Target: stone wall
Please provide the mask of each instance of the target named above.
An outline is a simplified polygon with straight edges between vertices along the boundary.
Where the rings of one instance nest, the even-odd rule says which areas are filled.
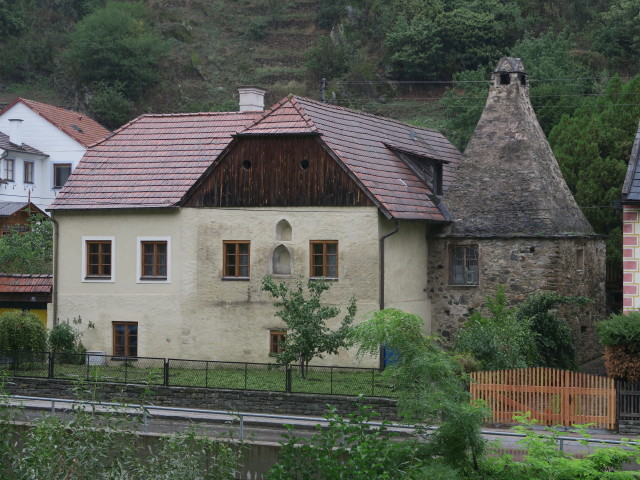
[[[619,420],[618,425],[618,433],[622,435],[631,435],[636,436],[640,435],[640,419],[638,420]]]
[[[330,395],[293,394],[261,391],[210,389],[191,387],[171,387],[108,383],[92,383],[82,384],[79,390],[76,383],[64,380],[37,379],[31,378],[11,378],[5,385],[5,390],[12,395],[16,395],[72,399],[78,398],[80,392],[82,398],[89,398],[105,402],[144,403],[160,406],[274,414],[289,415],[302,415],[320,417],[328,413],[327,405],[333,405],[341,415],[357,411],[359,403],[369,406],[383,418],[392,421],[398,420],[395,400],[384,398],[366,398],[361,400],[357,397]],[[140,401],[144,396],[145,402]]]
[[[481,308],[487,297],[495,295],[497,286],[504,284],[508,301],[515,306],[530,295],[545,292],[553,292],[563,295],[586,296],[594,301],[578,309],[563,307],[577,343],[579,361],[588,361],[603,354],[595,334],[594,322],[605,317],[605,248],[603,240],[597,237],[575,237],[480,238],[438,238],[430,240],[428,269],[429,281],[429,293],[432,304],[433,330],[451,340],[470,313]],[[479,245],[479,286],[449,286],[449,249],[450,245]]]

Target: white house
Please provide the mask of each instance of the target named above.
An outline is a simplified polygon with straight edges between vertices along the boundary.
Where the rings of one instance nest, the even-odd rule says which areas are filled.
[[[23,98],[18,98],[0,112],[0,201],[24,203],[30,201],[43,210],[51,203],[89,146],[105,138],[111,132],[84,114]]]

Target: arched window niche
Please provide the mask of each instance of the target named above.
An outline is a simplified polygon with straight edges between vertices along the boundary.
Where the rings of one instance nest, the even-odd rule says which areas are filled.
[[[274,251],[272,257],[272,274],[277,275],[290,276],[292,268],[292,256],[288,248],[283,245],[279,245]]]
[[[292,228],[288,221],[283,219],[279,221],[276,227],[276,240],[281,241],[292,241]]]

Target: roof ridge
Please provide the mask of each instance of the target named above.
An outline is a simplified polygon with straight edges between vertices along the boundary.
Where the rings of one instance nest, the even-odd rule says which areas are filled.
[[[295,95],[293,95],[293,98],[313,103],[321,107],[343,110],[347,112],[374,118],[388,122],[390,122],[410,128],[423,130],[442,135],[441,132],[433,128],[416,126],[388,117],[377,115],[360,110],[350,108],[339,105],[326,103],[306,97]]]
[[[318,128],[309,115],[305,112],[303,107],[297,101],[295,96],[290,94],[277,102],[270,108],[261,113],[260,117],[254,121],[251,125],[248,125],[242,130],[236,133],[241,134],[245,131],[250,129],[258,125],[288,103],[292,104],[291,105],[306,123],[308,128],[318,131]]]

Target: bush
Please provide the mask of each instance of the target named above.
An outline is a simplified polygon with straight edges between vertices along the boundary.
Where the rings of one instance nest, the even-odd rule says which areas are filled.
[[[461,328],[456,337],[455,348],[460,353],[469,353],[479,361],[483,369],[492,370],[515,368],[524,368],[532,365],[536,355],[536,348],[529,321],[516,318],[513,311],[507,307],[507,301],[503,286],[499,286],[494,298],[488,297],[484,307],[488,316],[484,316],[482,312],[474,312]]]
[[[637,353],[640,349],[640,311],[627,314],[616,314],[612,315],[607,319],[596,324],[596,332],[602,344],[606,346],[623,345],[631,351]]]
[[[601,342],[605,347],[605,365],[608,376],[629,381],[640,381],[640,311],[627,314],[612,314],[608,319],[596,324],[596,331]]]
[[[0,315],[0,351],[8,351],[12,352],[19,351],[42,352],[46,350],[46,330],[41,320],[33,313],[26,311],[24,312],[17,311],[13,312],[8,312]]]

